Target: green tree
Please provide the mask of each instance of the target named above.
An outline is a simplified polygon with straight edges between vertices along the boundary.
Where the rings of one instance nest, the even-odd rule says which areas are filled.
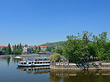
[[[17,49],[19,49],[19,44],[17,44]]]
[[[41,50],[40,45],[39,47],[40,52]]]
[[[90,57],[92,56],[94,60],[94,57],[98,57],[100,59],[105,59],[106,61],[106,58],[108,62],[109,61],[110,53],[110,42],[106,42],[108,41],[107,36],[107,32],[103,32],[97,36],[93,35],[92,37],[92,33],[88,33],[88,31],[83,31],[83,33],[81,34],[78,33],[78,36],[72,36],[74,35],[68,36],[67,37],[68,40],[64,42],[63,47],[63,51],[64,49],[63,53],[64,57],[70,61],[71,62],[79,63],[81,59],[81,62],[87,62]]]
[[[17,51],[20,55],[22,53],[22,49],[20,49]]]
[[[51,52],[51,48],[49,48],[48,45],[45,51],[47,51]]]
[[[49,60],[50,58],[53,63],[54,60],[58,61],[63,57],[61,55],[57,53],[53,53],[53,54],[49,56]]]
[[[33,51],[33,47],[31,47],[32,52]]]
[[[55,52],[61,54],[62,54],[63,50],[64,49],[60,49],[59,48],[55,49]]]
[[[37,55],[40,51],[41,50],[36,50]]]
[[[22,49],[21,42],[20,44],[20,49]]]
[[[10,44],[9,42],[6,52],[9,54],[11,54],[11,49]]]
[[[91,55],[93,58],[94,61],[94,57],[97,57],[97,48],[96,44],[92,43],[90,43],[88,44],[89,50],[90,57]]]
[[[73,36],[67,36],[68,41],[67,39],[66,43],[65,41],[63,45],[64,49],[63,47],[63,53],[64,57],[70,61],[71,62],[79,63],[80,61],[81,54],[81,50],[79,50],[80,48],[79,49],[79,44],[80,40],[76,40],[77,37],[72,35]]]
[[[7,47],[3,47],[1,51],[6,51],[7,49]]]
[[[37,46],[36,49],[37,51]]]
[[[14,50],[14,54],[21,54],[22,52],[21,42],[20,45],[15,46],[17,45],[15,44]]]
[[[107,32],[102,32],[102,33],[98,35],[100,36],[94,36],[93,40],[94,38],[95,40],[95,42],[94,42],[97,46],[97,55],[99,59],[107,59],[109,55],[109,47],[107,46],[108,44],[107,40],[108,42],[107,36]]]
[[[16,44],[15,43],[14,49],[13,53],[14,52],[15,55],[17,52],[16,48],[17,49]]]
[[[54,49],[50,52],[55,52],[55,49]]]

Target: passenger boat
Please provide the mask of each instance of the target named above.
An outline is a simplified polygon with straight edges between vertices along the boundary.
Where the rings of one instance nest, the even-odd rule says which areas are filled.
[[[29,67],[42,66],[50,66],[50,60],[45,58],[43,59],[36,59],[32,60],[20,61],[19,62],[17,65],[19,67]]]

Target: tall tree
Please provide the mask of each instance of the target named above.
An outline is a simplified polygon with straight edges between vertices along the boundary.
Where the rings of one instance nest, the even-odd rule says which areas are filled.
[[[78,44],[80,40],[76,40],[77,37],[72,35],[73,36],[67,36],[67,39],[69,39],[65,42],[64,42],[63,46],[64,44],[63,48],[64,46],[63,51],[63,53],[64,57],[70,61],[70,62],[79,63],[80,62],[81,52],[79,49],[80,49],[79,46],[79,44]]]
[[[19,44],[17,44],[17,49],[19,49]]]
[[[21,42],[20,44],[20,49],[22,49]]]
[[[88,44],[89,50],[90,57],[91,55],[93,58],[94,61],[94,57],[97,57],[97,48],[96,44],[92,43],[90,43]]]
[[[6,51],[7,49],[7,47],[3,47],[1,51]]]
[[[97,36],[93,35],[92,37],[92,33],[88,33],[88,31],[83,31],[82,35],[78,33],[78,36],[72,36],[74,35],[68,36],[67,37],[68,40],[64,42],[66,43],[63,44],[64,49],[63,47],[63,51],[64,50],[63,54],[65,57],[66,58],[69,60],[71,61],[69,62],[73,62],[77,63],[80,62],[81,58],[82,60],[82,62],[87,62],[90,57],[92,56],[94,60],[94,57],[98,57],[99,59],[103,59],[108,61],[110,56],[110,42],[106,42],[108,41],[107,36],[107,32],[103,32]]]
[[[46,50],[44,51],[48,51],[51,52],[51,49],[47,46]]]
[[[37,46],[36,49],[37,51]]]
[[[11,49],[10,44],[9,42],[6,52],[9,54],[11,54]]]
[[[39,47],[40,52],[41,50],[40,45]]]
[[[55,52],[61,54],[62,56],[63,49],[61,49],[57,48],[56,50],[55,48]]]

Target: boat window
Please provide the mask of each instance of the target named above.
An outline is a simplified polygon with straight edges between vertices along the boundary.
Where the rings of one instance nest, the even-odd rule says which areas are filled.
[[[42,64],[42,62],[38,62],[41,64]]]
[[[19,64],[23,64],[21,61]]]
[[[31,64],[31,62],[28,63]]]
[[[48,59],[43,59],[46,60]]]
[[[23,62],[18,63],[21,64],[23,64]]]
[[[42,59],[39,59],[39,61],[42,61]]]
[[[37,64],[39,62],[34,62],[34,64]]]
[[[44,65],[46,62],[43,62]]]
[[[24,64],[27,64],[25,61]]]

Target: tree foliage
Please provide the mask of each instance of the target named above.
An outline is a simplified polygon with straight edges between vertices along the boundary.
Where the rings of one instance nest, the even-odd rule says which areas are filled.
[[[7,47],[3,47],[1,51],[6,51],[7,49]]]
[[[45,51],[47,51],[51,52],[51,48],[49,48],[48,45]]]
[[[62,55],[63,51],[62,47],[61,49],[58,48],[54,49],[56,48],[52,49],[51,53],[52,52],[58,53]]]
[[[103,32],[97,36],[93,35],[92,37],[92,33],[88,33],[88,31],[83,31],[83,33],[81,34],[78,33],[78,36],[72,36],[74,35],[67,36],[67,40],[68,39],[65,43],[64,41],[63,48],[64,46],[63,50],[63,54],[65,57],[66,58],[71,62],[79,63],[81,62],[85,62],[89,61],[90,57],[93,57],[93,61],[95,56],[96,57],[98,57],[100,59],[109,59],[110,55],[110,42],[106,42],[108,41],[107,36],[107,32]]]
[[[61,55],[57,53],[53,53],[53,54],[49,56],[49,60],[50,58],[53,63],[54,60],[59,61],[60,60],[62,56]]]
[[[19,43],[16,47],[16,44],[15,44],[13,53],[16,54],[21,54],[23,50],[22,49],[21,42],[19,46]]]
[[[41,50],[36,50],[37,55],[40,51]]]
[[[9,54],[11,54],[11,49],[10,44],[9,42],[6,52]]]
[[[60,46],[66,41],[59,41],[61,42],[56,42],[43,44],[40,46],[51,46],[55,47]]]

